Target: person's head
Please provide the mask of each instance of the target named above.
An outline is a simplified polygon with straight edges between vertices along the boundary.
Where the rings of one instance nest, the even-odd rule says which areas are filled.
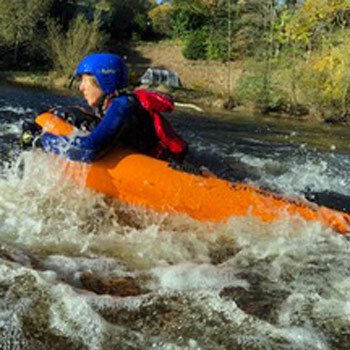
[[[97,54],[93,54],[86,57],[81,61],[76,70],[75,76],[80,76],[82,78],[79,89],[83,93],[84,97],[90,106],[96,107],[99,103],[104,95],[112,94],[124,88],[128,85],[128,70],[126,65],[120,57],[114,54],[104,53]]]

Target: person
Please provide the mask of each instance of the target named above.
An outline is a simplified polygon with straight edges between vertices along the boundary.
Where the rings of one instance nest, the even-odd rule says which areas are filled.
[[[100,158],[115,147],[122,145],[153,157],[169,161],[172,168],[190,173],[232,179],[237,175],[237,169],[233,169],[218,157],[211,157],[208,161],[206,156],[196,154],[192,149],[190,153],[187,142],[177,135],[167,120],[159,112],[171,111],[174,107],[171,101],[160,94],[144,90],[135,91],[131,93],[126,90],[128,83],[128,70],[123,60],[117,55],[108,53],[98,53],[87,56],[81,61],[76,70],[75,76],[81,79],[79,88],[88,105],[93,108],[98,119],[97,125],[90,132],[83,136],[76,134],[69,136],[60,136],[47,132],[42,133],[35,123],[24,124],[24,131],[22,135],[22,149],[34,145],[42,147],[46,151],[62,155],[72,160],[90,163]],[[60,116],[66,112],[73,117],[65,118],[69,120],[74,118],[79,110],[71,108],[54,108],[53,112]]]
[[[126,90],[128,83],[128,70],[126,64],[118,55],[109,53],[96,53],[85,57],[76,68],[75,76],[81,79],[79,89],[88,105],[94,109],[99,121],[96,127],[86,135],[58,136],[45,131],[41,136],[41,145],[44,150],[63,155],[72,160],[84,162],[92,162],[100,158],[117,145],[122,145],[143,153],[162,159],[168,159],[173,156],[180,159],[184,157],[187,151],[187,143],[176,134],[167,120],[155,111],[145,109],[136,94],[131,93]],[[148,92],[144,90],[143,96],[154,98],[154,92]],[[157,95],[156,100],[163,96]]]

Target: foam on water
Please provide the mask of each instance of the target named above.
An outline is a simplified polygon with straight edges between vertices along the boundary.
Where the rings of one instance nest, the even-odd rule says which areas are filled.
[[[1,105],[0,108],[0,112],[11,112],[19,115],[20,116],[25,115],[23,114],[33,113],[34,111],[33,109],[28,107],[26,108],[20,107],[22,106],[5,105]]]
[[[53,252],[65,254],[80,254],[90,256],[103,255],[119,257],[135,264],[152,265],[152,261],[159,261],[161,256],[166,256],[169,261],[176,262],[191,259],[195,256],[201,257],[202,262],[206,260],[206,251],[196,237],[197,233],[203,232],[208,228],[197,224],[192,220],[181,216],[177,219],[125,206],[116,201],[108,199],[70,182],[63,174],[64,169],[61,164],[56,162],[57,158],[38,152],[24,152],[16,164],[9,169],[3,171],[3,176],[0,180],[0,203],[1,237],[8,242],[15,242],[29,248],[34,252]],[[173,228],[177,231],[178,237],[187,236],[185,245],[171,234]],[[188,233],[189,228],[192,232]]]
[[[258,184],[282,193],[289,195],[298,195],[306,189],[317,192],[328,191],[337,192],[343,195],[350,196],[350,159],[349,155],[331,153],[322,155],[309,153],[309,151],[297,150],[295,154],[291,154],[284,159],[280,158],[276,159],[255,157],[251,155],[247,155],[240,153],[234,155],[235,158],[240,159],[240,161],[255,169],[260,178]]]
[[[10,122],[6,123],[7,122],[2,122],[0,126],[0,135],[3,134],[14,134],[16,135],[20,133],[20,125],[15,123]]]
[[[97,349],[120,347],[174,349],[193,349],[264,348],[327,349],[344,336],[333,324],[339,325],[339,310],[348,308],[347,294],[350,286],[346,280],[350,264],[349,248],[344,239],[318,223],[306,223],[297,217],[267,225],[250,217],[232,218],[228,223],[221,225],[202,224],[180,215],[170,217],[127,207],[65,181],[58,169],[52,169],[53,159],[40,152],[26,152],[18,165],[4,172],[1,182],[1,239],[19,248],[20,252],[4,247],[0,266],[1,270],[1,340],[4,348],[18,344],[34,346],[38,349],[66,347]],[[141,295],[122,299],[110,296],[100,296],[85,290],[79,279],[86,272],[101,278],[129,277],[136,280],[142,287]],[[36,255],[36,259],[21,256],[21,249]],[[350,321],[343,316],[341,323],[343,329]]]
[[[210,264],[202,264],[198,265],[192,263],[180,264],[173,266],[155,268],[150,272],[157,277],[158,281],[155,289],[159,289],[159,287],[163,289],[178,290],[188,290],[203,289],[220,291],[226,287],[237,287],[248,288],[248,284],[247,281],[237,279],[232,270],[224,270],[226,269],[216,267]]]
[[[238,348],[261,349],[346,349],[350,340],[350,314],[349,297],[350,247],[346,240],[318,222],[306,222],[299,218],[286,216],[280,221],[268,224],[249,216],[233,218],[224,224],[200,223],[183,215],[168,216],[125,205],[72,183],[64,174],[62,164],[53,157],[38,151],[22,152],[17,161],[2,167],[0,181],[0,349],[116,349],[125,348],[148,349],[233,349]],[[348,188],[348,159],[346,155],[308,156],[298,149],[286,162],[283,158],[270,160],[257,156],[243,156],[243,162],[260,169],[268,185],[278,182],[284,193],[296,193],[304,186],[314,185],[316,189],[335,189]],[[20,132],[15,125],[13,133]]]

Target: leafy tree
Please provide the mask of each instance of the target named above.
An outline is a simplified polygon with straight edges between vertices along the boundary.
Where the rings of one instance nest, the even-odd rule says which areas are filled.
[[[154,5],[153,1],[147,0],[105,0],[109,9],[109,17],[107,21],[108,22],[106,29],[114,40],[127,39],[132,38],[135,33],[142,39],[149,37],[151,31],[150,20],[147,14]]]
[[[323,38],[336,29],[343,28],[349,26],[350,20],[350,0],[306,0],[304,4],[300,7],[286,27],[285,29],[287,37],[292,41],[303,43],[310,51],[313,47],[315,48],[323,42]]]
[[[14,52],[14,62],[17,62],[19,46],[27,45],[31,43],[35,36],[39,35],[40,26],[46,16],[52,1],[53,0],[13,0],[9,1],[5,0],[0,0],[0,46],[5,47]]]
[[[158,33],[165,36],[169,36],[171,32],[170,17],[172,9],[171,5],[167,3],[164,3],[154,7],[149,11],[149,16],[151,21],[153,25],[153,29]]]
[[[231,49],[230,44],[233,38],[231,34],[235,31],[236,13],[236,0],[229,0],[194,0],[190,1],[180,0],[171,0],[169,3],[163,4],[152,10],[152,14],[155,13],[159,14],[163,8],[166,9],[166,16],[164,16],[163,23],[167,18],[168,22],[168,27],[167,31],[168,35],[176,38],[180,38],[184,40],[184,53],[186,57],[215,59],[226,60],[231,59]],[[196,38],[200,38],[202,43],[195,43]]]
[[[206,13],[193,11],[190,6],[180,6],[178,7],[174,7],[171,13],[170,21],[171,29],[171,36],[175,38],[184,38],[192,32],[200,29],[208,23],[209,19]]]
[[[70,21],[75,17],[79,7],[77,3],[79,1],[75,0],[53,0],[50,2],[52,2],[49,10],[49,14],[48,14],[50,18],[54,18],[63,28],[65,30],[67,30],[69,25]]]
[[[185,44],[183,48],[182,52],[185,58],[193,60],[206,59],[207,55],[207,48],[208,32],[207,28],[203,28],[203,29],[195,31],[194,31],[190,34],[188,36],[185,41]]]
[[[180,0],[172,0],[170,2],[173,8],[171,19],[171,22],[173,30],[173,36],[182,38],[187,36],[190,32],[201,29],[202,27],[206,27],[214,21],[215,22],[217,16],[221,16],[221,12],[226,12],[227,8],[227,1],[221,0],[194,0],[190,1]]]
[[[246,0],[240,2],[238,6],[238,16],[237,30],[235,34],[234,46],[234,50],[244,55],[251,55],[260,54],[265,51],[271,40],[271,29],[275,20],[274,3],[272,0]]]
[[[327,48],[325,47],[310,54],[309,59],[303,63],[303,73],[300,77],[299,88],[302,92],[305,99],[304,103],[311,105],[316,113],[327,118],[331,118],[335,120],[341,117],[348,116],[349,112],[350,92],[350,59],[349,55],[350,45],[348,39],[350,31],[346,31],[337,33],[337,46],[331,45]]]
[[[95,15],[93,20],[89,21],[80,13],[71,23],[67,31],[65,32],[60,24],[51,19],[48,23],[48,35],[45,44],[47,54],[49,59],[52,63],[54,69],[58,72],[68,77],[69,75],[73,73],[78,63],[83,57],[92,52],[102,49],[107,39],[106,34],[101,31],[101,22],[98,14]]]

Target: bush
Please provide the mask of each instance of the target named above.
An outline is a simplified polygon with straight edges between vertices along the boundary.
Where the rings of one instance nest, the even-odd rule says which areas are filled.
[[[30,54],[30,49],[37,39],[42,34],[41,25],[42,21],[47,15],[51,0],[29,0],[25,1],[17,0],[13,0],[9,1],[0,1],[0,49],[4,51],[1,55],[5,67],[14,67],[18,68],[18,63],[22,64],[28,60],[28,58],[32,58]]]
[[[322,116],[327,119],[333,116],[336,120],[340,116],[349,115],[350,91],[350,71],[349,73],[350,59],[348,53],[350,49],[350,45],[346,39],[344,43],[319,52],[314,53],[309,61],[304,62],[302,69],[304,72],[299,82],[299,88],[304,99],[304,103],[308,104],[313,110],[315,114]]]
[[[148,14],[152,22],[153,26],[153,28],[156,32],[161,34],[165,36],[170,36],[171,32],[170,17],[171,10],[171,6],[167,3],[164,3],[150,10]]]
[[[193,11],[189,5],[184,7],[177,8],[176,6],[173,10],[169,11],[169,17],[170,21],[169,22],[171,30],[171,36],[174,38],[185,38],[192,33],[203,29],[209,20],[205,13],[197,12]]]
[[[202,29],[189,34],[185,40],[184,45],[182,52],[185,58],[193,60],[206,59],[207,57],[207,50],[208,32],[206,29]]]
[[[148,0],[108,0],[108,18],[106,28],[113,38],[115,40],[129,40],[133,33],[138,33],[141,39],[146,39],[150,37],[152,33],[148,13],[152,7],[152,3]]]
[[[61,26],[51,19],[47,22],[48,36],[44,44],[46,51],[48,57],[52,63],[53,68],[62,75],[68,76],[73,73],[77,65],[81,59],[91,52],[100,50],[104,45],[108,37],[100,30],[101,24],[99,18],[96,14],[93,21],[89,22],[84,16],[80,14],[72,21],[66,33],[63,31]]]
[[[207,40],[207,48],[206,46],[207,54],[207,58],[209,59],[216,60],[220,60],[225,62],[229,60],[231,58],[231,54],[229,51],[228,39],[227,34],[226,32],[219,31],[215,31],[215,32],[211,34]]]
[[[266,62],[258,64],[254,63],[246,73],[242,75],[238,82],[235,97],[238,104],[252,104],[263,112],[274,111],[280,111],[285,109],[287,98],[286,94],[278,79],[279,74],[277,68],[272,72],[266,73]]]

